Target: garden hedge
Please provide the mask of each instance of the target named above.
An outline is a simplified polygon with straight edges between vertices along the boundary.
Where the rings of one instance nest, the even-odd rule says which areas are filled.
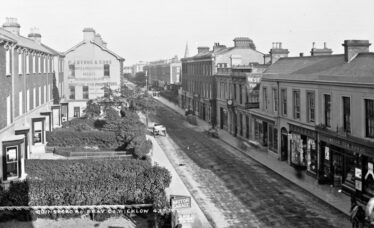
[[[166,199],[164,190],[170,185],[171,177],[169,171],[164,168],[156,166],[151,166],[150,162],[131,159],[97,159],[93,160],[27,160],[25,169],[28,174],[26,182],[15,183],[16,188],[11,186],[12,191],[0,191],[0,206],[20,206],[25,205],[36,206],[65,205],[96,205],[151,204],[162,206]]]
[[[81,132],[67,129],[63,129],[57,130],[51,132],[47,132],[46,137],[48,143],[47,145],[51,147],[55,146],[62,147],[67,147],[82,146],[80,147],[89,146],[97,146],[103,149],[116,149],[118,146],[116,136],[113,132],[101,131],[85,131]]]

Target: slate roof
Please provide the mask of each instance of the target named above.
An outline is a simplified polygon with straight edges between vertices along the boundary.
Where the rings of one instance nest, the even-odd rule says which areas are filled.
[[[341,82],[352,83],[367,83],[374,84],[374,53],[360,53],[350,62],[345,62],[344,55],[315,56],[282,58],[267,69],[264,73],[263,79],[269,79],[311,81]]]
[[[47,53],[52,55],[56,55],[54,50],[50,48],[46,48],[46,47],[40,44],[39,44],[33,40],[22,36],[20,35],[16,35],[2,28],[0,28],[0,35],[4,36],[9,38],[17,43],[17,46],[28,48],[33,50],[42,52]]]
[[[88,42],[92,42],[91,43],[96,45],[104,51],[105,51],[112,55],[119,60],[123,61],[126,60],[122,57],[118,55],[112,51],[105,47],[92,40]],[[84,41],[84,40],[80,42],[76,45],[71,48],[62,54],[64,54],[65,55],[83,45],[86,44],[87,41]]]

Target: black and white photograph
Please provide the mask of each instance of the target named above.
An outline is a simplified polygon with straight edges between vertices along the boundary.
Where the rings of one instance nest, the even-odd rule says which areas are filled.
[[[4,0],[0,5],[0,228],[270,228],[374,228],[374,53],[372,45],[374,38],[373,2],[369,0],[350,1],[346,0],[141,0]]]

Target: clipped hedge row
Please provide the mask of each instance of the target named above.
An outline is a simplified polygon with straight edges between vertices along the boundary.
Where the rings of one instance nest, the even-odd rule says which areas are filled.
[[[0,191],[0,206],[12,205],[16,206],[27,205],[33,206],[52,205],[104,205],[141,204],[150,203],[156,206],[166,206],[166,201],[164,189],[170,185],[171,177],[169,171],[164,168],[156,166],[151,166],[150,162],[131,159],[96,159],[94,160],[27,160],[25,169],[28,174],[27,180],[24,182],[12,184],[17,186],[10,188],[14,191]]]
[[[48,143],[47,145],[51,147],[55,146],[62,147],[67,147],[82,146],[80,147],[89,146],[97,146],[103,149],[114,149],[118,147],[116,136],[113,132],[101,131],[94,131],[80,132],[72,130],[56,130],[52,132],[47,132],[46,137]]]

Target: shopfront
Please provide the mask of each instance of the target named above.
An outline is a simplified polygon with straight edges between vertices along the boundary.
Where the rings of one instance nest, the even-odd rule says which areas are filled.
[[[299,167],[306,170],[308,174],[312,176],[317,177],[318,158],[317,155],[317,143],[316,138],[317,140],[317,135],[315,131],[295,125],[289,124],[290,133],[289,137],[290,141],[290,149],[291,165]]]
[[[331,184],[349,195],[354,194],[362,200],[366,201],[370,198],[374,196],[374,174],[373,170],[374,162],[374,145],[361,139],[350,136],[342,136],[334,132],[320,131],[319,135],[321,159],[320,172],[320,178],[325,180],[321,183]]]
[[[267,120],[254,116],[254,137],[255,141],[259,142],[262,146],[267,147],[272,151],[277,154],[278,146],[278,130],[275,125],[275,121]]]

